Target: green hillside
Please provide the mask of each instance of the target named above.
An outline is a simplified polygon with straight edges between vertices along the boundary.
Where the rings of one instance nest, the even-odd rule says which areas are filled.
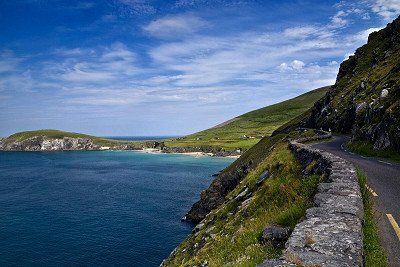
[[[221,147],[227,150],[231,150],[240,148],[246,150],[254,145],[265,136],[269,136],[273,131],[295,117],[301,114],[313,106],[315,102],[322,98],[330,87],[323,87],[306,93],[292,99],[256,110],[244,114],[214,127],[182,138],[171,140],[165,142],[166,146],[173,147],[183,147],[206,146]]]

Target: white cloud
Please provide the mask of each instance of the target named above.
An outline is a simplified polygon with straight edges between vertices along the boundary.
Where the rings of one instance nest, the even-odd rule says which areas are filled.
[[[343,60],[345,60],[349,59],[350,56],[354,56],[354,53],[346,53]]]
[[[144,31],[153,36],[164,38],[174,38],[178,36],[189,34],[193,33],[209,25],[208,23],[202,19],[191,14],[179,14],[181,15],[167,16],[151,22],[147,25],[143,27]]]
[[[356,33],[356,38],[364,42],[366,42],[368,40],[368,36],[372,33],[380,30],[383,29],[382,27],[380,28],[370,28],[366,30],[364,30],[360,32],[357,35]]]
[[[345,19],[348,14],[342,10],[340,10],[333,16],[331,20],[331,25],[329,25],[333,28],[340,28],[345,26],[350,22],[346,19]]]
[[[287,63],[281,63],[278,67],[281,72],[283,72],[289,69],[289,67]]]
[[[288,28],[284,30],[283,34],[288,37],[293,37],[298,38],[296,37],[302,38],[307,37],[318,32],[320,30],[316,27],[312,26],[304,26],[302,27],[298,27]]]
[[[303,68],[305,65],[305,63],[299,60],[295,60],[293,61],[292,61],[291,65],[293,69],[298,71],[302,69],[303,69]]]
[[[303,61],[299,60],[294,60],[288,64],[284,62],[285,63],[281,63],[278,67],[281,72],[290,71],[301,71],[305,67],[305,63]]]
[[[66,58],[61,62],[54,62],[47,67],[47,71],[55,79],[60,78],[63,80],[71,82],[102,82],[119,79],[136,74],[138,70],[135,64],[136,58],[135,52],[130,51],[123,43],[115,43],[109,47],[101,49],[101,51],[95,51],[92,49],[83,49],[79,48],[61,51],[58,53]]]
[[[271,82],[264,76],[259,73],[269,73],[280,65],[279,69],[284,70],[288,68],[298,71],[302,69],[307,61],[315,61],[325,57],[340,56],[344,55],[349,46],[339,44],[332,34],[327,34],[322,31],[316,31],[321,34],[306,35],[299,40],[294,30],[285,30],[288,38],[282,38],[282,32],[247,32],[236,36],[224,37],[216,37],[198,36],[187,40],[165,44],[151,50],[150,54],[154,61],[167,69],[180,73],[174,82],[179,86],[210,86],[223,83],[233,83],[245,80],[248,81],[255,77],[257,82]],[[279,77],[273,77],[274,82]],[[264,81],[258,78],[265,77]],[[280,64],[283,62],[291,63]]]
[[[378,14],[384,18],[386,20],[391,20],[393,19],[400,14],[400,1],[398,0],[377,0],[373,3],[372,7],[372,11]]]

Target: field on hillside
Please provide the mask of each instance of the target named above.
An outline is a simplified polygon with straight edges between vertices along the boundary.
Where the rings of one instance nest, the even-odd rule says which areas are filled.
[[[165,142],[166,146],[173,147],[193,147],[204,146],[221,147],[227,150],[241,149],[246,150],[256,144],[262,137],[270,135],[273,131],[310,108],[318,100],[323,97],[329,87],[324,87],[309,92],[292,99],[246,113],[218,126],[181,138],[169,140]]]

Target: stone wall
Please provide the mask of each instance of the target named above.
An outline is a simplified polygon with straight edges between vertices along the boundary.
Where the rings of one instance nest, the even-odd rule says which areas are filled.
[[[310,166],[327,177],[327,181],[319,184],[317,193],[314,199],[315,206],[307,210],[305,219],[297,224],[287,242],[283,257],[277,260],[267,260],[258,266],[363,266],[363,242],[362,238],[363,208],[362,199],[355,168],[352,164],[341,158],[329,153],[314,148],[298,142],[312,141],[309,138],[290,142],[290,147],[305,169]],[[330,136],[326,133],[325,138]]]

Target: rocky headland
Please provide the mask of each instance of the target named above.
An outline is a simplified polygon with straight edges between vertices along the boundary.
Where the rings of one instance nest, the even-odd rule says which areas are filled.
[[[35,136],[19,141],[15,141],[7,142],[7,139],[0,140],[0,150],[7,151],[50,151],[73,150],[101,150],[101,146],[94,144],[92,140],[84,138],[74,138],[68,137],[53,139],[48,138],[44,136]]]

